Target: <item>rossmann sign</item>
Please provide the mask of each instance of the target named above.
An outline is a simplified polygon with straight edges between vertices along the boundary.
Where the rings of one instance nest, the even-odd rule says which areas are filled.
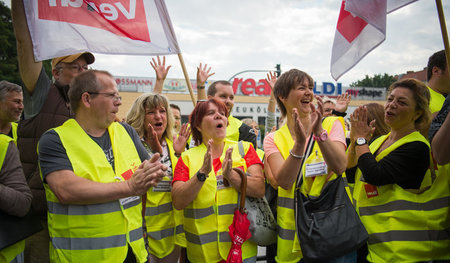
[[[385,100],[386,96],[386,90],[383,88],[359,87],[343,87],[341,83],[322,82],[322,85],[318,85],[314,81],[314,93],[317,95],[321,95],[331,97],[336,97],[344,93],[350,93],[354,99],[363,100]],[[257,80],[250,78],[245,79],[243,78],[235,78],[232,82],[233,91],[236,95],[257,96],[269,96],[271,91],[270,85],[265,79],[261,79]]]

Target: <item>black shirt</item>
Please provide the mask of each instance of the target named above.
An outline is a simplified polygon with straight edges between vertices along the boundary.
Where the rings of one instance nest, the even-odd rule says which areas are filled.
[[[364,181],[375,186],[380,186],[390,184],[397,184],[405,189],[419,189],[429,165],[430,160],[429,151],[429,147],[423,142],[415,141],[413,142],[405,143],[394,150],[382,159],[377,162],[374,155],[371,153],[366,153],[360,156],[358,160],[358,166],[351,168],[346,171],[347,178],[350,183],[354,183],[356,168],[360,169],[364,177]]]

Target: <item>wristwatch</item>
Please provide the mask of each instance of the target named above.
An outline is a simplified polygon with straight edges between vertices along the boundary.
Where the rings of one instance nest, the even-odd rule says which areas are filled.
[[[204,173],[201,173],[199,170],[197,173],[197,178],[200,182],[204,182],[208,176]]]
[[[313,133],[313,140],[320,142],[323,142],[327,140],[328,136],[328,134],[326,130],[323,130],[320,135],[316,137]]]
[[[359,146],[367,144],[367,140],[363,137],[359,137],[358,139],[357,137],[355,144],[356,142],[356,146]]]
[[[332,114],[337,116],[344,117],[348,114],[345,112],[340,112],[333,109],[332,112]]]

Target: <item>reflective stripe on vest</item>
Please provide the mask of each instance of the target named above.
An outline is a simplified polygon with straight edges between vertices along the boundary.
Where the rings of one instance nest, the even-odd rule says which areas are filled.
[[[53,246],[57,249],[78,250],[97,250],[118,247],[122,247],[127,245],[127,239],[126,235],[116,235],[114,236],[102,237],[98,238],[94,237],[86,238],[71,238],[55,237],[51,238]],[[129,232],[130,242],[138,240],[142,238],[142,229],[138,228]]]
[[[290,189],[286,190],[280,187],[278,189],[277,213],[278,233],[278,243],[276,260],[282,262],[298,262],[302,257],[300,246],[295,228],[295,218],[294,207],[295,203],[294,198],[294,194],[295,182]],[[289,151],[292,147],[294,142],[288,128],[287,123],[274,133],[274,141],[282,156],[286,160],[289,155]],[[326,176],[316,176],[314,181],[310,178],[303,177],[303,183],[301,187],[301,192],[313,195],[319,195],[322,188],[326,181]],[[323,120],[322,125],[325,130],[329,133],[335,122],[338,121],[342,126],[343,120],[339,117],[328,117]],[[318,156],[323,156],[317,143],[315,143],[313,148],[312,153],[306,161],[315,158],[315,152],[317,151]],[[329,180],[336,178],[335,174]],[[305,164],[302,169],[304,175]]]
[[[228,233],[228,227],[232,222],[235,208],[237,208],[238,198],[238,193],[233,187],[217,190],[217,181],[214,171],[211,171],[198,194],[196,199],[184,209],[184,227],[187,243],[187,251],[189,260],[193,262],[214,262],[226,260],[231,246],[231,239]],[[206,151],[206,146],[203,144],[191,149],[182,154],[183,161],[189,169],[189,178],[193,177],[200,168],[203,163],[198,160],[202,160]],[[246,171],[246,164],[244,159],[242,159],[236,142],[226,139],[224,149],[233,146],[232,158],[233,162],[232,167],[242,167]],[[248,240],[242,245],[243,257],[244,259],[256,256],[257,250],[256,244]],[[245,152],[246,154],[250,146],[249,142],[243,142]],[[223,161],[225,150],[220,159]]]
[[[377,195],[367,197],[365,187],[366,183],[361,180],[362,176],[361,171],[357,170],[355,180],[354,196],[357,201],[356,208],[369,234],[368,247],[369,251],[368,260],[374,262],[412,262],[445,259],[450,258],[450,220],[449,216],[450,192],[447,167],[440,167],[436,174],[436,178],[432,185],[424,185],[424,182],[431,182],[431,174],[429,169],[425,174],[421,188],[430,187],[429,189],[419,194],[406,190],[395,184],[376,186]],[[378,154],[375,159],[379,161],[393,151],[402,145],[410,142],[419,141],[429,145],[426,139],[417,131],[405,136]],[[370,146],[371,152],[376,152],[390,134],[377,138]]]
[[[108,262],[113,258],[120,260],[125,259],[128,252],[128,243],[139,261],[145,261],[147,254],[144,246],[140,199],[134,201],[124,205],[120,205],[119,200],[100,204],[84,205],[69,205],[61,204],[48,186],[44,184],[48,207],[48,222],[51,241],[50,256],[51,261],[79,261]],[[115,169],[113,170],[101,148],[84,131],[74,119],[67,121],[61,126],[54,129],[58,134],[73,168],[75,175],[93,181],[103,183],[112,183],[122,179],[122,173],[134,173],[141,162],[133,141],[123,126],[118,123],[112,123],[108,129],[114,156]]]
[[[101,204],[83,205],[65,205],[55,202],[47,201],[48,211],[53,214],[66,215],[95,215],[104,214],[121,211],[121,205],[116,201]],[[141,204],[140,198],[124,205],[122,209],[127,209]]]
[[[173,207],[172,203],[168,203],[155,207],[146,207],[145,215],[148,216],[155,216],[172,211],[173,211]]]

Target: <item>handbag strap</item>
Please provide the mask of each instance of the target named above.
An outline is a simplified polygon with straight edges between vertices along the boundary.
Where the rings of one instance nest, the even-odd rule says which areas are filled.
[[[296,188],[302,187],[301,186],[303,182],[303,177],[302,170],[305,160],[309,157],[311,153],[315,142],[313,139],[313,133],[311,133],[310,137],[309,137],[306,149],[304,153],[304,157],[301,161],[300,169],[297,177]]]

